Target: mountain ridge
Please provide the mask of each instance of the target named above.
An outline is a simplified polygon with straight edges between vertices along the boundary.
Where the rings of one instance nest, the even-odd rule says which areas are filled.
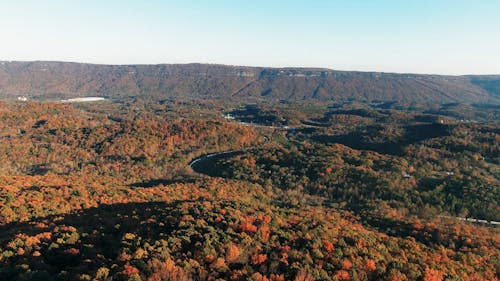
[[[134,95],[141,96],[210,98],[242,98],[272,100],[315,100],[330,101],[350,99],[368,101],[397,101],[405,103],[442,103],[453,102],[476,103],[498,103],[500,99],[500,75],[465,75],[461,76],[445,75],[352,71],[342,71],[323,68],[312,68],[290,67],[282,68],[235,66],[193,63],[189,64],[166,64],[112,65],[46,61],[19,62],[0,61],[0,99],[11,99],[21,95],[36,97],[58,96],[73,97],[92,95],[113,97]]]

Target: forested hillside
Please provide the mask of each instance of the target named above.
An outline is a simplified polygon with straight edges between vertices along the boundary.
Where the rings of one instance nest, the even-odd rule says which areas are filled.
[[[500,194],[499,155],[500,129],[497,121],[475,122],[453,118],[448,107],[436,113],[382,108],[377,104],[348,103],[319,106],[296,104],[223,104],[215,100],[185,101],[127,99],[116,102],[107,100],[94,103],[0,102],[0,280],[297,280],[498,280],[500,272],[500,232],[494,224],[463,221],[466,217],[498,222]],[[484,112],[471,107],[471,116],[484,116]]]
[[[198,64],[176,65],[99,65],[59,62],[0,62],[0,98],[9,99],[24,95],[31,97],[46,98],[74,97],[92,95],[112,97],[140,96],[169,97],[193,97],[233,99],[247,98],[253,100],[316,100],[325,101],[353,99],[363,101],[397,101],[404,104],[422,103],[426,104],[455,102],[468,103],[498,103],[500,76],[448,76],[336,71],[328,69],[284,68],[265,68]]]

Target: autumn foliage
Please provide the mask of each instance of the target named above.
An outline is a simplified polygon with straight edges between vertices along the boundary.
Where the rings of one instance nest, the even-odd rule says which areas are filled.
[[[497,167],[498,140],[496,124],[442,124],[438,126],[418,114],[404,111],[333,109],[323,114],[304,110],[299,116],[311,118],[308,126],[287,130],[225,121],[221,116],[217,102],[206,102],[195,110],[180,103],[134,101],[134,108],[122,103],[111,103],[101,107],[46,103],[0,103],[0,276],[1,280],[150,280],[262,280],[266,281],[361,280],[498,280],[500,249],[499,229],[486,225],[473,224],[453,218],[474,215],[491,219],[497,216],[498,179],[494,172]],[[205,161],[206,173],[196,173],[188,163],[201,155],[228,150],[239,152]],[[297,112],[297,108],[264,111],[260,116]],[[434,128],[438,131],[416,141],[422,129]],[[366,134],[356,143],[343,142],[361,133]],[[397,150],[387,150],[386,142],[399,146]],[[279,116],[270,119],[285,122]]]

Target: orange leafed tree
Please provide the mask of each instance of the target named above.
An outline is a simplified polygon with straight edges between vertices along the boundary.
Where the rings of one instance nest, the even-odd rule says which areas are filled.
[[[424,281],[442,281],[443,279],[443,274],[441,271],[433,269],[427,268],[426,268],[424,276]]]

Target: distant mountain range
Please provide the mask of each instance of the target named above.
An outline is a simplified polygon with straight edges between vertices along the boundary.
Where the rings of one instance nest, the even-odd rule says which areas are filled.
[[[0,99],[12,99],[19,96],[38,97],[66,97],[96,96],[117,97],[124,96],[185,97],[251,99],[296,101],[297,100],[321,100],[332,101],[336,100],[387,101],[397,101],[405,103],[449,103],[453,102],[474,103],[500,103],[500,75],[476,76],[450,76],[341,71],[326,69],[304,68],[275,68],[196,64],[170,65],[102,65],[62,62],[37,62],[0,62]]]

